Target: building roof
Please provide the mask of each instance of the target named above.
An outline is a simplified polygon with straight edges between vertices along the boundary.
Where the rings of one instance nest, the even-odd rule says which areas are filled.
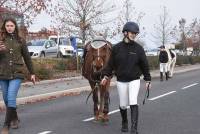
[[[16,11],[12,10],[9,9],[4,7],[0,7],[0,13],[9,13],[17,15],[23,15],[23,14]]]

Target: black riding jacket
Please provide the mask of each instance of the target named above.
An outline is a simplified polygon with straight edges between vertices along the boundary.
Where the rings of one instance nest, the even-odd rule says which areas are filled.
[[[160,51],[159,58],[160,63],[167,63],[169,59],[168,58],[168,53],[165,51]]]
[[[148,62],[144,51],[143,47],[141,46],[137,43],[133,41],[129,42],[131,43],[126,43],[122,41],[123,42],[120,42],[112,48],[112,51],[111,56],[108,63],[104,69],[102,70],[104,76],[108,76],[108,77],[112,76],[113,71],[117,78],[117,81],[125,82],[129,82],[135,80],[140,79],[141,74],[145,75],[144,76],[144,80],[147,81],[151,81],[151,77],[150,75]]]

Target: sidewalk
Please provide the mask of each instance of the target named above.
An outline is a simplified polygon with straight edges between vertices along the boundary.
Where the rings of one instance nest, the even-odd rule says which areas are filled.
[[[40,101],[44,101],[54,99],[63,96],[77,95],[85,91],[90,91],[90,89],[89,84],[87,80],[80,76],[79,77],[75,77],[60,79],[52,80],[48,80],[37,82],[36,85],[32,86],[34,85],[30,82],[23,83],[19,91],[18,97],[17,101],[18,105],[23,104],[31,103]],[[196,64],[198,65],[187,65],[175,68],[175,74],[184,72],[196,70],[200,69],[200,64]],[[159,70],[155,70],[150,72],[153,78],[159,77]],[[4,105],[2,99],[2,94],[0,91],[0,111],[3,106]],[[115,85],[115,79],[113,79],[111,83],[111,87]]]

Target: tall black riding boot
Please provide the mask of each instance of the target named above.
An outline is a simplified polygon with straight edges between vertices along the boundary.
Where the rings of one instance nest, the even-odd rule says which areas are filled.
[[[160,72],[160,81],[163,81],[163,74],[164,73]]]
[[[138,117],[139,113],[138,109],[138,105],[132,105],[130,106],[131,110],[131,134],[138,134],[137,128],[138,124]]]
[[[4,125],[1,131],[1,134],[9,134],[9,132],[10,124],[13,118],[14,113],[14,109],[11,107],[7,107],[6,109],[6,113]]]
[[[120,111],[122,119],[122,126],[121,131],[124,132],[128,132],[128,124],[127,113],[127,109],[124,109],[120,108]]]
[[[168,80],[168,72],[165,73],[166,77],[166,80]]]

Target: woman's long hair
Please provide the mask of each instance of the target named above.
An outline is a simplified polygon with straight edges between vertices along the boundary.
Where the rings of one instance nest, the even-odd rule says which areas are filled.
[[[7,22],[11,21],[15,26],[15,29],[13,33],[16,39],[20,42],[22,41],[22,39],[19,35],[19,31],[17,23],[15,19],[13,18],[9,18],[5,19],[1,28],[1,29],[0,33],[1,31],[0,36],[0,40],[3,40],[4,42],[5,39],[9,34],[7,31],[5,26]]]

